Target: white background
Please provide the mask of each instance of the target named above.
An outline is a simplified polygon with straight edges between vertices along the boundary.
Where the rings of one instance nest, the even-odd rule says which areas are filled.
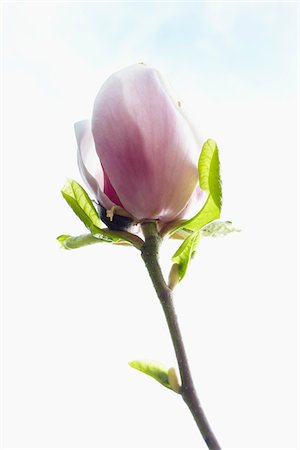
[[[59,249],[55,237],[60,234],[81,234],[85,229],[61,198],[60,190],[67,176],[80,180],[76,164],[73,122],[89,116],[97,89],[110,73],[134,62],[145,60],[161,69],[167,76],[193,119],[203,139],[213,137],[218,143],[221,155],[224,202],[222,218],[232,220],[243,232],[220,239],[204,239],[185,279],[175,292],[177,309],[195,380],[204,409],[224,449],[296,449],[297,315],[296,278],[296,153],[297,143],[296,90],[296,3],[156,3],[145,4],[15,3],[4,4],[4,137],[3,141],[4,241],[4,297],[2,313],[2,448],[194,449],[206,448],[186,407],[180,398],[151,379],[129,367],[127,362],[136,358],[154,359],[171,366],[175,360],[163,315],[137,250],[100,245],[69,252]],[[179,244],[166,242],[162,252],[162,262],[167,274],[171,255]]]

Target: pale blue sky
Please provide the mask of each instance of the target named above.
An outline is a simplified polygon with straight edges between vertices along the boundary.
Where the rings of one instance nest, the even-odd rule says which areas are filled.
[[[137,2],[69,3],[28,3],[6,4],[4,22],[6,33],[5,45],[8,49],[9,67],[29,73],[40,83],[59,94],[69,87],[63,85],[68,78],[77,79],[79,87],[81,81],[89,82],[97,72],[109,72],[107,68],[117,68],[141,60],[163,68],[174,84],[184,79],[209,95],[238,95],[242,92],[288,94],[296,88],[296,3],[233,2],[192,2]]]
[[[234,108],[241,110],[239,120],[245,120],[249,113],[248,100],[256,102],[251,107],[250,127],[257,109],[265,105],[264,119],[269,121],[279,108],[292,108],[277,103],[295,101],[296,96],[297,48],[297,4],[286,2],[91,2],[15,3],[11,2],[4,5],[4,65],[5,69],[4,88],[13,122],[18,121],[26,134],[29,128],[25,120],[34,120],[42,139],[45,134],[49,135],[49,122],[60,137],[58,145],[70,150],[74,145],[73,122],[90,117],[94,99],[101,85],[111,73],[133,63],[143,61],[158,68],[168,78],[183,106],[199,131],[199,137],[212,136],[216,139],[222,138],[222,128],[226,115],[228,136],[237,133],[228,127],[233,121],[230,116]],[[240,103],[228,106],[227,101]],[[283,121],[290,120],[285,113]]]

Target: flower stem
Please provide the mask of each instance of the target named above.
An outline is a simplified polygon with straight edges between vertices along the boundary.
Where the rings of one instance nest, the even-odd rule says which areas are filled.
[[[180,393],[183,399],[189,408],[202,435],[209,450],[222,450],[210,427],[199,401],[193,381],[188,361],[179,326],[177,316],[174,308],[172,292],[167,285],[162,274],[158,259],[159,248],[161,240],[157,230],[157,225],[155,221],[147,221],[142,224],[142,228],[145,238],[145,242],[141,250],[141,254],[163,309],[168,325],[176,356],[181,377],[182,385]]]

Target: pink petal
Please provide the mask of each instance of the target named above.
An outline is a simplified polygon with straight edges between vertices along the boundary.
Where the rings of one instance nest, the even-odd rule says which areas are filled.
[[[180,224],[183,221],[190,219],[200,211],[204,205],[207,199],[207,194],[201,189],[199,185],[197,185],[190,199],[190,200],[186,206],[176,218],[171,221],[159,221],[158,225],[160,230],[164,230],[163,235],[168,231]]]
[[[118,205],[122,207],[124,207],[123,206],[119,198],[106,173],[102,167],[104,178],[104,192],[114,204]]]
[[[197,142],[191,128],[177,105],[172,99],[158,72],[139,64],[127,68],[111,76],[102,87],[96,99],[93,112],[92,129],[98,155],[105,171],[125,209],[139,219],[151,218],[170,221],[179,216],[187,205],[197,183],[198,174],[195,156],[200,150],[200,146]]]
[[[78,164],[81,175],[86,184],[93,193],[98,201],[107,209],[110,209],[115,204],[104,194],[104,177],[102,168],[95,149],[94,140],[91,132],[90,121],[84,120],[74,124],[75,133],[77,141],[78,149],[77,155],[78,159]]]
[[[197,185],[187,205],[177,218],[182,219],[189,219],[199,212],[204,205],[207,199],[207,194],[202,190],[201,190],[199,185]]]

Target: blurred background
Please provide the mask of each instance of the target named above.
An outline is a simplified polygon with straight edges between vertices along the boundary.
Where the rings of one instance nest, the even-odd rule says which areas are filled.
[[[296,449],[297,313],[296,281],[297,51],[297,2],[112,2],[6,2],[3,6],[3,87],[4,299],[2,312],[3,398],[2,448],[194,449],[206,448],[187,409],[177,396],[128,366],[127,362],[136,358],[154,359],[171,366],[175,359],[162,312],[136,250],[100,245],[69,252],[60,250],[55,239],[60,234],[83,234],[84,229],[63,200],[59,192],[67,176],[81,181],[77,166],[73,122],[90,117],[94,99],[100,86],[110,74],[128,65],[142,61],[159,69],[168,79],[195,125],[202,140],[213,137],[219,145],[222,170],[224,202],[222,219],[233,221],[243,232],[221,239],[204,239],[188,274],[176,291],[176,305],[199,394],[212,426],[225,449]],[[178,244],[166,243],[162,258],[166,273]]]

